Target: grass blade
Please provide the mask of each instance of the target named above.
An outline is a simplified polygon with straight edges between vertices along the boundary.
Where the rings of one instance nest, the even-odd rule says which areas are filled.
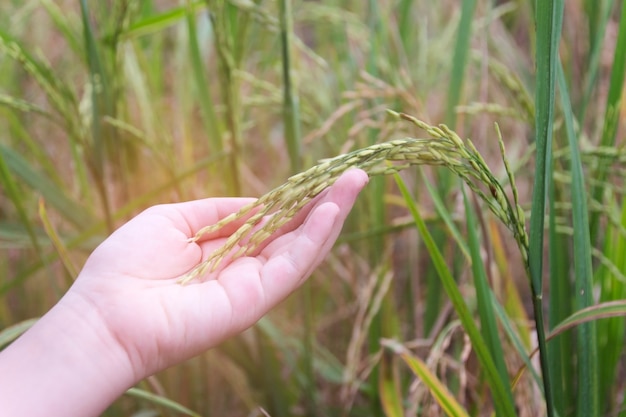
[[[598,376],[599,384],[600,402],[607,405],[600,411],[609,413],[615,410],[616,402],[615,398],[617,387],[618,365],[624,348],[625,320],[622,316],[621,317],[599,322],[597,326],[599,358],[599,368],[600,372]],[[600,302],[610,302],[614,300],[626,300],[626,283],[616,278],[611,270],[605,267],[600,267],[596,277],[601,289]],[[626,270],[626,260],[624,256],[626,252],[626,236],[620,233],[618,227],[612,226],[607,228],[606,236],[603,253],[615,264],[620,272]],[[626,202],[622,200],[621,227],[626,227]]]
[[[472,21],[476,4],[476,0],[462,0],[461,18],[459,23],[454,52],[446,105],[446,114],[445,119],[447,125],[454,129],[456,124],[456,107],[459,103],[461,96],[467,59],[470,48]]]
[[[46,201],[62,214],[64,218],[79,228],[86,228],[95,222],[93,217],[86,208],[75,202],[66,195],[64,191],[35,170],[22,156],[12,149],[0,143],[0,154],[9,170],[17,177],[21,178],[26,184],[41,194]]]
[[[626,7],[622,6],[622,11],[620,19],[619,31],[614,52],[614,57],[605,111],[604,121],[600,143],[600,146],[605,147],[614,146],[620,118],[620,107],[626,72]],[[592,212],[590,217],[591,241],[595,242],[599,234],[599,228],[600,212]],[[609,165],[600,161],[593,176],[598,183],[603,184],[607,178]],[[605,186],[599,185],[593,188],[591,195],[593,200],[602,202]]]
[[[549,319],[548,317],[549,330],[572,313],[572,296],[570,277],[571,260],[569,254],[563,249],[569,246],[570,242],[568,237],[558,233],[557,228],[558,224],[556,207],[557,201],[560,197],[556,191],[554,181],[550,181],[548,193],[549,199],[549,253],[550,265],[548,309]],[[551,379],[554,389],[554,406],[559,415],[567,415],[572,409],[575,402],[576,389],[575,385],[574,366],[573,340],[571,334],[565,334],[558,337],[549,344],[548,349],[550,360],[550,371]],[[550,167],[547,172],[553,172]]]
[[[386,417],[401,417],[405,414],[402,406],[403,400],[401,394],[401,386],[396,364],[394,358],[390,355],[383,353],[380,364],[380,367],[378,393],[380,396],[380,401]]]
[[[540,359],[544,383],[544,393],[546,400],[548,417],[552,417],[554,413],[553,396],[550,381],[550,370],[545,335],[542,298],[543,288],[543,264],[544,216],[546,204],[546,186],[551,174],[547,170],[548,162],[551,158],[553,114],[554,115],[556,61],[558,50],[563,9],[563,2],[559,0],[537,1],[535,13],[536,27],[536,52],[535,131],[536,148],[535,169],[535,176],[532,201],[529,237],[529,264],[530,282],[533,299],[533,305],[540,352]]]
[[[467,225],[467,234],[468,244],[471,256],[471,264],[474,280],[474,284],[476,292],[476,299],[480,321],[480,329],[487,346],[497,368],[503,387],[509,387],[509,379],[501,343],[499,337],[498,330],[488,283],[487,276],[480,251],[480,246],[476,229],[476,223],[475,215],[469,202],[464,188],[463,191],[463,198],[466,215]],[[499,416],[506,416],[505,410],[496,406],[496,414]],[[507,389],[508,401],[513,404],[513,397],[511,391]]]
[[[433,204],[439,216],[443,221],[447,227],[455,242],[467,260],[472,260],[468,246],[451,216],[440,196],[427,177],[422,169],[420,171],[422,180],[428,191],[429,195],[433,202]]]
[[[190,416],[195,417],[201,417],[199,414],[180,404],[166,397],[156,394],[152,393],[148,391],[133,387],[126,391],[126,395],[132,396],[166,408],[179,413]]]
[[[215,39],[214,43],[218,58],[217,63],[223,102],[225,106],[224,119],[226,131],[230,136],[228,140],[229,149],[227,166],[229,183],[228,193],[234,195],[241,195],[241,183],[240,162],[242,149],[241,102],[239,83],[236,73],[238,61],[236,57],[238,53],[237,46],[240,45],[237,28],[239,15],[238,9],[225,0],[219,1],[206,1],[211,9],[210,18]],[[240,53],[244,49],[239,49]]]
[[[69,277],[74,278],[78,276],[78,270],[74,265],[69,255],[67,247],[61,240],[61,239],[51,223],[45,207],[44,199],[40,199],[39,204],[39,215],[45,230],[50,240],[56,249]],[[67,284],[71,285],[72,280]]]
[[[513,325],[503,306],[498,302],[492,291],[490,292],[491,303],[494,309],[495,314],[499,320],[504,330],[527,368],[531,373],[538,387],[541,387],[542,381],[531,362],[526,349],[522,340]]]
[[[86,0],[81,0],[80,4],[83,27],[83,34],[89,72],[89,78],[91,86],[91,95],[90,99],[91,111],[91,136],[92,142],[91,147],[90,164],[97,190],[100,195],[105,218],[109,232],[114,230],[113,221],[111,213],[112,209],[105,179],[106,141],[111,141],[110,130],[105,128],[103,124],[104,116],[115,116],[114,107],[114,95],[109,74],[102,61],[101,52],[89,16],[89,10]]]
[[[196,0],[187,5],[172,8],[159,14],[155,14],[134,22],[121,34],[121,39],[124,40],[135,38],[159,32],[178,23],[180,21],[185,19],[190,11],[194,14],[199,8],[206,8],[204,0]]]
[[[36,318],[25,320],[13,325],[3,329],[0,332],[0,350],[7,346],[20,336],[35,324],[39,320]]]
[[[515,409],[513,404],[510,400],[510,394],[500,378],[498,371],[482,336],[475,323],[468,307],[453,277],[446,264],[442,254],[437,247],[404,183],[398,174],[393,174],[398,186],[414,219],[416,226],[432,259],[434,265],[439,275],[444,288],[457,313],[477,355],[479,361],[484,371],[487,382],[491,389],[496,409],[501,410],[505,416],[515,415]]]
[[[196,16],[195,9],[188,0],[186,13],[187,33],[189,41],[189,51],[194,84],[196,93],[196,98],[199,104],[202,123],[207,134],[211,152],[218,154],[223,153],[224,147],[222,140],[223,134],[223,128],[221,122],[218,118],[215,111],[211,88],[206,75],[207,71],[203,65],[196,23]],[[233,183],[234,179],[230,175],[226,175],[225,180],[227,183],[226,189],[231,190],[234,188]],[[222,165],[216,170],[225,172],[228,170]]]
[[[551,338],[579,325],[601,319],[619,317],[626,317],[626,300],[618,300],[609,302],[601,303],[585,308],[574,313],[557,325],[550,333],[550,338]]]
[[[16,209],[19,218],[27,232],[33,247],[41,259],[42,255],[41,248],[38,241],[33,223],[31,222],[23,204],[21,195],[10,171],[5,161],[5,158],[2,152],[0,152],[0,185],[2,185],[6,193],[13,203]]]
[[[419,378],[428,388],[435,399],[447,416],[462,417],[469,417],[468,413],[456,400],[450,392],[434,374],[429,370],[427,366],[422,360],[415,356],[410,354],[403,346],[394,341],[386,340],[383,345],[398,354],[411,370],[415,376]],[[505,414],[511,416],[514,414]]]
[[[283,118],[285,137],[290,160],[291,172],[293,175],[301,170],[301,139],[299,115],[299,108],[297,91],[293,83],[292,74],[292,63],[291,50],[293,25],[291,7],[291,0],[280,0],[280,30],[282,61],[283,97]]]
[[[297,89],[294,85],[292,74],[292,50],[293,20],[291,0],[279,0],[279,17],[281,48],[282,76],[283,88],[283,100],[282,113],[285,139],[289,157],[291,174],[295,174],[302,169],[301,146],[301,130]],[[304,384],[303,389],[307,414],[313,416],[319,415],[320,409],[316,393],[314,367],[313,349],[315,333],[314,333],[311,283],[307,282],[303,286],[300,296],[302,301],[302,313],[304,325],[304,348],[302,360],[304,371]]]
[[[562,66],[559,59],[557,67],[557,77],[565,122],[566,131],[570,150],[572,180],[571,184],[573,239],[573,261],[575,281],[574,304],[577,310],[591,306],[593,302],[593,276],[591,256],[591,248],[587,204],[587,195],[585,187],[583,170],[574,129],[574,123],[569,94]],[[577,403],[577,411],[579,416],[593,416],[598,415],[598,361],[596,339],[596,327],[594,322],[578,326],[577,333],[578,388]]]
[[[46,10],[58,29],[63,35],[64,40],[67,42],[72,51],[78,55],[80,55],[82,51],[82,46],[80,40],[80,36],[73,29],[68,18],[66,9],[64,12],[61,7],[51,0],[38,0]]]
[[[591,10],[587,13],[589,20],[589,26],[590,38],[589,42],[590,46],[589,55],[589,63],[584,84],[584,91],[582,100],[578,114],[579,121],[584,124],[586,114],[586,110],[591,98],[592,93],[596,84],[604,38],[614,1],[612,0],[593,0],[587,2],[588,6]]]

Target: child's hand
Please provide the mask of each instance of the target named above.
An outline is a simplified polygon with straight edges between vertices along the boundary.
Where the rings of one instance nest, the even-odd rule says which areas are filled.
[[[89,258],[72,291],[90,302],[102,316],[113,337],[121,343],[128,354],[138,379],[195,355],[248,328],[301,284],[329,252],[358,193],[368,180],[365,173],[356,170],[346,174],[323,196],[291,223],[291,231],[280,233],[272,237],[272,242],[253,257],[243,257],[235,260],[213,276],[203,277],[184,286],[177,283],[178,279],[222,245],[226,239],[239,225],[221,231],[210,239],[195,243],[188,243],[188,239],[204,226],[214,223],[248,203],[249,199],[211,199],[154,207],[141,214],[114,233]]]
[[[367,182],[367,175],[361,170],[351,170],[343,175],[328,191],[319,197],[285,227],[271,237],[271,241],[254,256],[238,258],[213,275],[201,277],[184,286],[177,283],[178,279],[216,250],[239,225],[228,226],[208,239],[191,243],[187,241],[201,228],[215,222],[252,201],[248,199],[217,198],[153,207],[140,214],[111,235],[91,255],[75,283],[61,301],[28,332],[0,354],[0,404],[16,404],[13,415],[92,415],[101,411],[128,388],[147,376],[200,353],[251,326],[301,284],[328,253],[335,241],[358,193]]]

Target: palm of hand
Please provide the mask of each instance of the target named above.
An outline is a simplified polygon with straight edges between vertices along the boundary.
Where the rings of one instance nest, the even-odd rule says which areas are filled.
[[[368,180],[362,171],[354,170],[343,175],[327,193],[316,200],[288,226],[274,235],[271,242],[254,256],[236,259],[208,279],[182,286],[176,281],[224,243],[226,239],[238,226],[227,227],[208,239],[193,243],[187,242],[201,227],[214,223],[247,203],[250,199],[209,199],[177,204],[157,206],[147,210],[119,229],[92,254],[71,291],[96,307],[113,337],[128,355],[137,380],[195,355],[252,325],[302,283],[330,250],[358,193]]]

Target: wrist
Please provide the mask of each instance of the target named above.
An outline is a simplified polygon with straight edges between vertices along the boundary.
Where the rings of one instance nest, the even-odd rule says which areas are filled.
[[[70,290],[66,296],[21,337],[0,353],[0,402],[10,415],[83,416],[99,415],[112,402],[136,382],[128,357],[112,336],[99,314],[88,301]]]

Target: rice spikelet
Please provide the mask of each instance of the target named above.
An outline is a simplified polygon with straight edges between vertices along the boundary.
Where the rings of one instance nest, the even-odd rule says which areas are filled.
[[[514,189],[514,206],[510,202],[502,188],[470,140],[464,141],[445,125],[431,126],[409,115],[388,111],[391,115],[410,122],[428,133],[432,137],[423,139],[405,138],[377,144],[321,161],[310,169],[292,176],[285,183],[264,195],[257,200],[214,224],[203,228],[188,241],[195,242],[205,235],[219,230],[232,221],[246,217],[255,211],[239,229],[229,237],[223,246],[211,254],[209,258],[181,278],[179,282],[184,284],[208,271],[215,271],[226,258],[234,259],[251,254],[271,235],[295,216],[297,212],[323,191],[332,185],[346,171],[352,168],[360,168],[370,176],[392,174],[414,165],[426,165],[445,166],[456,174],[476,193],[484,200],[491,211],[512,231],[526,262],[528,241],[525,230],[524,219],[519,217],[522,211],[517,201],[517,191]],[[513,178],[505,161],[509,179],[514,187]],[[500,148],[504,159],[504,147],[499,136]],[[262,219],[266,219],[265,225],[259,227]],[[482,190],[490,190],[489,195]]]

